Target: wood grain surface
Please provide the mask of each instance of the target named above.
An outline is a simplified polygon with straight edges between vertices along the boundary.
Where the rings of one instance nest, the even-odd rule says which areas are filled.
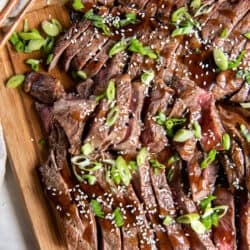
[[[44,137],[39,118],[34,108],[34,101],[20,89],[9,89],[5,87],[6,80],[13,74],[29,72],[29,68],[24,63],[25,59],[30,58],[40,58],[39,53],[29,54],[16,53],[8,42],[0,51],[0,118],[4,131],[8,152],[8,156],[16,178],[22,193],[23,199],[29,215],[34,235],[37,241],[37,249],[50,250],[65,249],[63,239],[61,238],[60,225],[56,225],[56,220],[41,187],[36,168],[44,161],[46,154],[46,147],[38,143],[40,139]],[[45,0],[31,1],[33,2],[29,12],[22,19],[28,18],[29,28],[38,27],[42,21],[51,17],[57,18],[65,27],[69,24],[68,15],[66,10],[61,4],[65,1],[51,1],[48,7]],[[62,82],[68,85],[70,81],[65,74],[61,74],[58,69],[54,69],[51,73],[61,79]],[[23,26],[23,21],[21,20],[16,29],[21,30]]]

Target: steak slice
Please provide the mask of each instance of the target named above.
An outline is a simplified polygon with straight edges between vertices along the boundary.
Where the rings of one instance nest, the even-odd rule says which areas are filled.
[[[226,214],[219,220],[219,224],[218,227],[213,227],[213,237],[215,244],[218,249],[218,250],[229,249],[237,249],[236,238],[235,216],[235,212],[234,197],[232,193],[225,188],[219,187],[218,187],[215,192],[216,200],[215,198],[214,205],[217,206],[224,205],[228,206],[228,209]]]
[[[117,145],[114,145],[114,149],[120,151],[122,151],[124,154],[135,155],[137,150],[140,146],[140,142],[139,139],[141,132],[141,112],[143,107],[144,99],[145,85],[141,84],[141,82],[133,82],[132,84],[133,94],[130,105],[130,115],[128,125],[127,133],[123,141]]]
[[[73,42],[89,27],[90,23],[90,22],[86,20],[83,20],[78,23],[74,23],[69,29],[69,30],[60,36],[57,40],[54,47],[53,52],[53,58],[49,66],[49,71],[53,69],[55,67],[59,60],[61,56],[67,47]]]
[[[47,134],[51,131],[50,130],[53,118],[53,112],[52,114],[53,107],[43,104],[36,102],[35,105],[35,107],[39,115],[42,122],[44,128]]]
[[[156,116],[158,112],[165,112],[167,109],[168,104],[171,100],[171,96],[173,95],[173,90],[166,86],[164,86],[156,85],[151,94],[150,97],[146,118],[145,117],[144,124],[145,128],[142,132],[141,139],[143,144],[147,146],[151,152],[157,153],[164,149],[168,142],[165,130],[161,125],[157,124],[154,117]]]
[[[102,50],[102,48],[105,43],[108,39],[107,37],[97,32],[92,40],[88,40],[88,42],[86,45],[86,47],[82,47],[78,53],[75,56],[71,62],[71,65],[73,69],[78,70],[82,69],[88,61],[94,57],[98,51]]]
[[[150,172],[150,174],[152,185],[157,202],[159,209],[159,214],[162,216],[171,216],[169,217],[174,218],[176,217],[176,213],[175,206],[171,191],[169,186],[167,182],[165,171],[158,171],[158,173],[154,173],[153,169],[151,167]],[[169,240],[171,243],[173,249],[179,250],[190,249],[190,245],[188,240],[183,231],[180,225],[173,221],[171,224],[165,227],[168,235]]]
[[[118,53],[112,58],[111,58],[106,67],[107,68],[104,68],[98,73],[94,79],[94,80],[96,84],[94,91],[94,95],[98,95],[102,94],[105,90],[108,84],[108,82],[109,80],[118,76],[122,74],[124,70],[125,65],[127,61],[127,57],[123,54],[125,53]]]
[[[73,40],[71,44],[67,47],[63,54],[61,62],[62,62],[63,68],[66,71],[68,71],[70,67],[70,65],[73,59],[81,50],[82,49],[86,48],[87,44],[93,40],[95,35],[94,32],[94,30],[90,25],[77,39]]]
[[[53,102],[65,95],[64,89],[59,80],[47,74],[44,74],[35,72],[31,72],[26,76],[24,84],[24,91],[29,94],[40,102],[46,104],[53,104]]]
[[[239,91],[230,98],[230,101],[238,103],[245,102],[250,102],[250,86],[249,84],[245,82],[241,87]]]
[[[193,201],[184,194],[182,182],[181,171],[182,167],[180,162],[175,164],[174,163],[173,172],[173,177],[170,183],[170,185],[175,203],[176,203],[179,210],[180,211],[184,214],[193,213],[197,213],[197,209]],[[208,249],[215,250],[216,248],[207,233],[203,234],[199,234],[194,231],[189,225],[185,225],[187,226],[184,226],[184,231],[185,231],[191,246],[191,249],[204,249],[204,250]]]
[[[88,78],[88,79],[84,81],[79,83],[76,88],[77,92],[77,93],[81,98],[85,99],[89,99],[89,98],[91,95],[93,91],[94,85],[94,81],[90,78]]]
[[[80,152],[80,148],[82,141],[82,135],[87,119],[91,114],[94,110],[97,104],[96,102],[91,100],[77,99],[73,99],[69,100],[65,99],[61,99],[54,103],[53,109],[53,113],[54,119],[58,121],[61,126],[64,130],[67,136],[71,146],[69,150],[71,154],[76,154]]]
[[[247,0],[240,0],[236,2],[238,3],[234,3],[227,1],[222,3],[217,10],[208,21],[204,27],[203,27],[201,32],[202,34],[202,38],[207,41],[210,40],[212,41],[215,37],[220,36],[220,29],[218,29],[219,25],[227,29],[230,33],[231,31],[234,27],[241,19],[246,14],[250,7],[250,2]],[[237,13],[237,15],[234,14]]]
[[[164,229],[163,231],[160,227],[156,225],[160,223],[157,213],[157,204],[150,178],[150,166],[149,162],[145,162],[145,164],[138,166],[138,170],[134,173],[132,181],[133,181],[133,185],[136,193],[141,202],[145,205],[145,210],[147,211],[147,215],[150,221],[154,224],[155,224],[154,230],[156,238],[158,242],[158,244],[157,244],[160,249],[165,246],[165,249],[172,249],[172,247],[170,247],[170,243],[167,234]]]
[[[189,182],[192,194],[192,199],[196,202],[198,202],[205,198],[210,194],[214,193],[215,183],[216,179],[218,170],[217,169],[217,165],[213,163],[209,165],[206,169],[201,169],[200,164],[202,158],[202,154],[198,151],[196,150],[191,161],[189,162],[188,163],[188,168]]]
[[[109,40],[97,54],[94,58],[93,60],[89,61],[86,65],[83,70],[89,78],[95,77],[99,72],[108,60],[109,58],[108,54],[110,49],[111,49],[114,44],[114,41],[110,40]]]

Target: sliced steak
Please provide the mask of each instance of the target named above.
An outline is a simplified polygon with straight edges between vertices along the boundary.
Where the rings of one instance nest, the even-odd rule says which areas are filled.
[[[236,238],[235,216],[235,212],[234,197],[232,193],[225,188],[219,187],[218,187],[215,192],[216,200],[215,198],[214,205],[217,206],[224,206],[224,205],[228,206],[228,209],[226,214],[219,220],[219,224],[218,227],[214,227],[213,230],[213,238],[216,246],[219,250],[230,249],[237,249]]]
[[[81,50],[82,49],[86,48],[87,44],[91,42],[94,38],[95,37],[94,28],[90,26],[90,27],[83,32],[77,39],[72,41],[71,43],[66,49],[63,54],[61,62],[62,62],[63,68],[66,71],[68,71],[70,67],[70,65],[73,59]]]
[[[130,115],[128,125],[127,133],[124,139],[120,144],[116,145],[114,145],[114,149],[130,155],[136,155],[136,150],[140,147],[140,143],[139,139],[141,132],[141,113],[144,101],[144,99],[145,85],[141,84],[141,82],[133,82],[132,84],[133,94],[130,105]]]
[[[165,129],[160,125],[156,123],[155,118],[158,112],[164,112],[167,110],[168,104],[171,100],[171,96],[173,95],[173,90],[165,86],[158,86],[156,85],[155,89],[153,89],[151,94],[150,97],[149,104],[147,110],[147,114],[144,123],[145,128],[143,129],[141,137],[142,143],[148,147],[150,151],[155,153],[159,152],[164,149],[168,142],[166,135]]]
[[[88,79],[84,81],[79,83],[76,88],[78,94],[81,98],[85,99],[89,99],[89,98],[91,95],[93,91],[94,85],[94,81],[90,78],[88,78]]]
[[[53,107],[43,104],[36,102],[35,105],[35,107],[40,117],[44,128],[47,134],[48,133],[49,135],[51,125],[53,118],[53,112],[52,114]]]
[[[111,59],[110,60],[105,69],[104,67],[97,75],[94,80],[96,84],[94,92],[94,95],[98,95],[102,94],[105,90],[107,86],[109,80],[118,76],[122,74],[126,63],[127,61],[127,57],[123,54],[125,53],[118,53]]]
[[[53,52],[53,58],[51,62],[49,67],[49,71],[53,69],[56,65],[57,64],[59,59],[67,47],[73,42],[89,27],[90,23],[90,22],[86,20],[83,20],[78,23],[73,24],[66,33],[65,33],[58,38],[54,47]]]
[[[160,216],[171,216],[169,217],[174,218],[176,217],[176,213],[175,206],[171,191],[166,179],[166,176],[165,171],[158,171],[158,173],[154,173],[153,169],[151,167],[150,172],[150,174],[152,185],[157,202],[159,208],[159,212]],[[170,241],[173,249],[179,250],[190,249],[190,245],[188,240],[183,231],[180,225],[174,221],[169,225],[165,227]]]
[[[250,102],[250,84],[249,84],[245,82],[241,87],[239,91],[230,98],[230,101],[238,103],[245,102]]]
[[[197,213],[197,209],[193,201],[184,194],[182,182],[181,171],[182,168],[181,163],[178,163],[174,165],[173,170],[173,177],[171,181],[170,186],[172,191],[173,197],[178,209],[184,214],[193,213]],[[184,230],[187,234],[187,236],[191,246],[191,249],[202,249],[206,250],[208,249],[215,250],[216,248],[207,233],[203,234],[199,234],[192,230],[190,226],[189,225],[185,226],[184,225]]]
[[[109,40],[92,60],[87,63],[83,70],[89,78],[95,77],[99,72],[108,60],[109,58],[108,54],[110,49],[111,49],[114,44],[114,41],[110,40]]]
[[[88,100],[82,99],[73,99],[71,100],[61,99],[54,103],[53,112],[54,118],[57,120],[64,130],[67,136],[70,143],[70,150],[71,154],[75,154],[79,153],[80,148],[82,141],[82,135],[85,125],[87,119],[91,114],[94,110],[97,104],[95,101]]]
[[[109,38],[99,33],[95,34],[93,39],[92,40],[88,40],[88,42],[86,45],[86,47],[81,48],[81,50],[76,54],[71,63],[72,68],[76,70],[79,70],[83,68],[87,62],[95,56],[98,51],[102,50],[102,48],[105,43],[108,39]]]
[[[215,183],[216,179],[218,170],[217,169],[217,165],[213,163],[209,165],[206,169],[201,169],[200,164],[200,163],[202,159],[202,154],[198,151],[196,150],[192,159],[188,164],[188,168],[189,182],[192,194],[192,199],[196,202],[198,202],[205,198],[210,194],[214,193]]]
[[[220,29],[218,29],[218,27],[222,27],[227,28],[229,34],[234,27],[244,16],[246,14],[250,7],[250,2],[247,0],[239,0],[241,1],[237,1],[237,3],[233,3],[228,1],[222,3],[217,10],[208,21],[204,27],[203,27],[201,32],[202,34],[202,38],[205,40],[213,40],[215,37],[220,35]]]
[[[53,104],[53,102],[65,95],[64,89],[59,80],[47,74],[38,73],[34,72],[31,72],[26,76],[24,84],[24,88],[25,92],[29,94],[40,102],[46,104]]]

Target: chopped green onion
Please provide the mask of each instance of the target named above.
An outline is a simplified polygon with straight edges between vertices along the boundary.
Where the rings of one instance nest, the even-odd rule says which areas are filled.
[[[121,212],[120,208],[116,208],[113,213],[115,223],[117,227],[122,227],[124,223],[123,217]]]
[[[186,118],[168,118],[167,120],[166,118],[165,125],[166,131],[168,136],[171,137],[175,136],[174,135],[174,127],[182,124],[186,122]]]
[[[43,49],[46,54],[48,54],[52,52],[54,46],[55,40],[55,38],[53,37],[49,37],[50,36],[46,37],[46,38],[43,45]]]
[[[250,39],[250,31],[246,32],[242,35],[248,39]]]
[[[196,9],[200,8],[201,4],[201,0],[192,0],[190,4],[190,7],[194,10],[198,10]]]
[[[118,158],[117,158],[115,163],[117,171],[118,172],[120,177],[122,181],[125,186],[128,186],[130,182],[132,177],[131,178],[131,174],[128,166],[125,160],[122,156],[118,156]]]
[[[200,139],[201,139],[202,136],[201,127],[198,122],[194,122],[193,125],[194,130],[194,134],[195,138]]]
[[[25,48],[25,52],[27,53],[39,50],[44,46],[45,40],[43,39],[38,39],[36,40],[30,40]]]
[[[228,206],[224,205],[220,205],[222,206],[217,206],[212,209],[217,213],[219,218],[221,218],[226,214],[228,210]]]
[[[236,77],[239,78],[243,78],[241,79],[246,80],[247,83],[250,84],[250,71],[246,70],[240,70],[236,73]]]
[[[13,32],[13,33],[10,38],[9,40],[16,50],[18,52],[24,52],[25,47],[25,43],[21,40],[16,32]]]
[[[116,185],[120,185],[121,181],[121,177],[116,167],[116,165],[112,166],[112,167],[110,171],[110,178]]]
[[[83,70],[80,70],[76,71],[76,74],[80,79],[85,80],[87,79],[87,75]]]
[[[119,108],[116,106],[112,108],[109,112],[107,116],[106,123],[106,125],[110,127],[110,126],[114,125],[116,121],[119,116]]]
[[[217,48],[216,47],[213,51],[213,55],[215,63],[218,67],[219,69],[223,71],[228,69],[228,59],[226,55],[221,50]]]
[[[154,173],[157,174],[159,169],[165,169],[165,165],[160,163],[159,161],[153,159],[151,160],[150,161],[150,162],[154,170]]]
[[[107,92],[103,93],[102,94],[95,97],[95,101],[98,102],[106,97],[106,93]]]
[[[93,199],[90,201],[90,205],[93,212],[95,216],[100,218],[104,218],[104,212],[103,212],[101,204],[97,200]]]
[[[146,148],[144,146],[143,149],[142,147],[136,157],[136,161],[138,166],[144,165],[146,162],[148,156],[148,152]]]
[[[221,33],[220,36],[220,38],[226,38],[228,35],[228,29],[226,28],[224,28]]]
[[[28,64],[31,66],[32,70],[37,72],[39,69],[40,60],[34,59],[29,59],[25,61],[27,65]]]
[[[217,153],[216,149],[213,149],[208,152],[210,153],[208,153],[206,158],[202,161],[200,166],[202,170],[203,169],[204,169],[208,167],[216,158]]]
[[[56,25],[60,33],[63,31],[63,28],[60,22],[56,19],[52,18],[51,21],[52,24]]]
[[[25,76],[21,74],[16,74],[18,75],[15,75],[9,78],[6,84],[7,87],[10,88],[15,88],[19,86],[24,82],[25,78]]]
[[[222,139],[222,143],[224,151],[225,150],[229,150],[230,148],[230,143],[231,145],[230,138],[229,134],[225,133],[224,135],[223,133]]]
[[[163,112],[159,112],[157,116],[155,117],[156,119],[157,124],[161,125],[165,125],[166,120],[166,116]]]
[[[51,53],[49,54],[48,55],[46,60],[46,64],[49,65],[53,59],[53,54]]]
[[[190,224],[192,221],[196,221],[200,219],[200,217],[198,213],[189,213],[191,214],[186,214],[178,217],[176,220],[178,223],[186,224]]]
[[[87,181],[89,185],[94,185],[96,182],[96,177],[92,175],[88,174],[86,174],[82,176],[83,180],[86,180]]]
[[[186,18],[184,17],[188,14],[189,15],[186,7],[182,7],[178,9],[173,12],[171,16],[171,21],[174,23],[178,23],[184,19]]]
[[[206,3],[202,5],[201,5],[195,13],[194,17],[197,17],[204,14],[208,14],[213,8],[213,5],[210,5],[210,3]]]
[[[129,161],[128,166],[129,170],[132,171],[136,171],[138,168],[136,161]]]
[[[197,233],[200,234],[204,234],[206,231],[206,227],[198,220],[193,220],[195,221],[191,221],[190,225],[193,230]]]
[[[250,108],[250,102],[245,102],[247,103],[240,103],[241,107],[246,108]]]
[[[86,143],[81,147],[81,151],[84,156],[88,156],[90,154],[94,151],[94,149],[92,145],[93,144],[86,142],[88,143]]]
[[[21,38],[26,41],[33,40],[43,40],[43,38],[40,34],[38,30],[34,29],[30,32],[19,32],[18,34],[20,37]]]
[[[193,131],[185,129],[179,129],[175,134],[173,138],[173,141],[178,142],[184,142],[192,138],[193,138],[194,134]]]
[[[165,216],[165,217],[163,221],[163,225],[167,226],[171,224],[173,222],[173,218],[169,216]]]
[[[109,101],[113,101],[115,99],[115,95],[116,91],[115,82],[112,80],[110,80],[108,84],[108,86],[106,90],[106,94],[107,98]]]
[[[48,35],[52,37],[55,37],[59,35],[60,31],[59,27],[58,26],[54,21],[54,24],[51,20],[51,22],[47,20],[44,20],[41,24],[43,31]]]
[[[81,0],[74,0],[72,4],[73,9],[77,11],[84,9],[84,6]]]
[[[242,125],[241,123],[240,128],[241,133],[247,141],[248,142],[250,142],[250,133],[247,128],[243,123]]]
[[[71,159],[71,163],[76,166],[80,169],[89,172],[93,172],[98,170],[102,168],[102,163],[97,162],[93,162],[86,158],[87,157],[83,155],[79,155],[77,156],[73,156]]]
[[[151,59],[157,59],[158,57],[156,53],[149,47],[147,46],[143,46],[143,44],[137,39],[134,38],[130,40],[130,44],[128,50],[132,52],[138,53],[144,56],[148,56]]]
[[[177,153],[175,154],[168,159],[168,165],[172,165],[173,164],[179,160],[180,160],[180,158],[178,154]]]
[[[111,57],[123,51],[125,51],[128,45],[126,40],[124,39],[121,40],[115,44],[113,46],[110,50],[109,52],[109,56]]]
[[[93,21],[93,25],[98,28],[101,28],[103,31],[105,35],[110,36],[110,30],[108,26],[104,23],[104,18],[102,16],[96,15],[93,13],[93,10],[89,10],[89,11],[85,13],[84,17],[89,20]]]
[[[168,170],[167,177],[166,175],[168,182],[171,182],[173,178],[174,174],[174,171],[172,167]]]
[[[144,73],[141,75],[141,82],[144,84],[149,85],[153,80],[155,76],[154,71],[152,70],[143,70]]]
[[[240,65],[242,61],[245,56],[246,52],[245,50],[242,50],[235,60],[231,61],[228,62],[228,69],[235,69]]]
[[[207,197],[202,200],[201,200],[199,205],[201,209],[203,212],[207,209],[212,207],[212,201],[216,199],[216,197],[212,195],[208,195],[208,197]]]
[[[120,20],[119,23],[119,27],[122,27],[127,26],[127,25],[136,23],[137,19],[136,17],[136,13],[126,13],[125,15],[125,19]]]
[[[28,20],[26,19],[24,19],[23,30],[23,32],[28,32],[29,28],[28,27]]]
[[[176,36],[189,34],[193,32],[193,26],[189,25],[185,27],[180,27],[175,29],[172,33],[171,36],[174,37]]]

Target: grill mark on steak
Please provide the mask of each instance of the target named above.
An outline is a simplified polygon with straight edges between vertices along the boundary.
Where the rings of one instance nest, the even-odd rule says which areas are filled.
[[[169,217],[174,218],[176,217],[176,213],[175,206],[171,191],[166,179],[165,171],[158,171],[158,173],[154,173],[153,169],[151,168],[150,170],[150,174],[152,185],[157,202],[159,209],[159,214],[162,216],[171,216]],[[190,247],[189,242],[182,229],[180,225],[178,225],[174,220],[171,224],[165,227],[170,241],[173,248],[174,249],[179,250],[190,249]]]
[[[86,20],[83,20],[78,23],[73,24],[69,29],[68,31],[67,31],[58,38],[55,44],[53,51],[53,58],[49,66],[49,71],[53,69],[56,65],[57,64],[59,59],[68,46],[76,39],[89,27],[90,23],[90,22]]]
[[[75,56],[71,62],[71,65],[73,69],[78,70],[82,69],[88,61],[94,57],[98,51],[98,50],[102,50],[102,47],[108,39],[106,36],[102,35],[97,33],[96,35],[95,33],[93,40],[88,40],[88,42],[86,45],[86,47],[82,48],[81,49]]]
[[[111,49],[114,44],[114,41],[110,40],[109,40],[97,54],[94,59],[89,61],[85,66],[83,70],[89,78],[95,77],[99,72],[105,64],[109,58],[108,54],[110,49]]]
[[[61,62],[62,60],[63,69],[66,71],[68,71],[70,67],[71,61],[73,60],[74,56],[78,54],[80,51],[86,47],[86,45],[94,39],[95,33],[93,36],[94,30],[90,25],[77,39],[72,41],[71,43],[66,49],[63,54],[62,58]]]
[[[34,72],[32,72],[27,75],[26,76],[24,84],[24,91],[29,94],[40,102],[46,104],[53,104],[53,102],[62,97],[65,95],[64,89],[59,80],[47,74],[43,74]]]

